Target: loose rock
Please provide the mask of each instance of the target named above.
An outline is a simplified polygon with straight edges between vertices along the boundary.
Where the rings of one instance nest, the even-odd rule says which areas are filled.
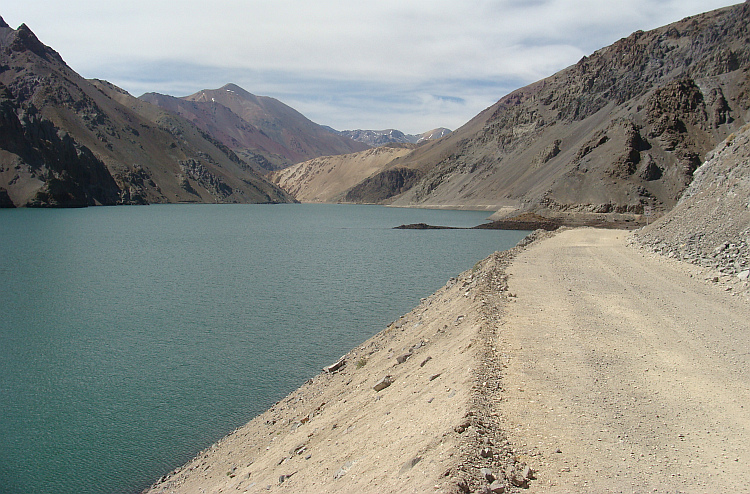
[[[495,481],[490,484],[489,489],[493,494],[503,494],[505,491],[505,486],[502,482],[498,481]]]
[[[493,483],[496,479],[491,469],[487,468],[481,468],[480,471],[481,476],[488,482]]]
[[[392,378],[390,375],[386,375],[373,386],[373,389],[377,392],[378,392],[390,386],[393,382]]]

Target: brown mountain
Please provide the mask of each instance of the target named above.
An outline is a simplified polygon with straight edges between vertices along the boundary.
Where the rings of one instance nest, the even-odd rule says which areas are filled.
[[[219,89],[202,91],[183,98],[178,98],[152,93],[144,94],[140,99],[176,113],[189,120],[204,131],[210,134],[259,170],[266,171],[284,168],[290,165],[321,156],[345,154],[365,150],[368,146],[332,131],[311,121],[294,109],[273,98],[253,95],[233,83]]]
[[[121,102],[135,100],[120,89],[99,81],[87,81],[67,66],[59,54],[39,41],[26,25],[13,30],[0,18],[0,204],[7,206],[83,206],[101,204],[125,204],[163,202],[288,202],[292,200],[288,194],[264,180],[247,164],[225,146],[184,119],[162,110],[141,108],[137,111]]]
[[[648,32],[640,31],[598,51],[550,77],[513,92],[446,137],[428,143],[390,164],[381,178],[371,177],[349,198],[403,205],[437,206],[458,205],[514,210],[519,208],[554,215],[605,213],[641,214],[647,205],[663,210],[673,207],[707,152],[747,121],[750,104],[750,4],[746,3],[687,18]],[[383,185],[397,185],[415,174],[419,177],[406,193]]]
[[[315,158],[272,173],[270,177],[271,181],[278,185],[291,194],[300,202],[341,202],[346,200],[345,195],[349,190],[372,176],[384,176],[380,173],[385,170],[393,160],[411,152],[415,145],[411,144],[389,144],[356,153]]]

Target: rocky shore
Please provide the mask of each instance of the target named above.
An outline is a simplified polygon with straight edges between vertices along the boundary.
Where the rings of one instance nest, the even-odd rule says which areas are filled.
[[[554,232],[536,231],[509,251],[495,253],[452,280],[410,312],[345,355],[262,414],[156,482],[146,493],[298,492],[303,493],[413,493],[612,492],[648,491],[685,492],[732,491],[750,480],[743,467],[750,459],[745,446],[750,430],[740,418],[750,403],[747,356],[735,352],[749,344],[746,326],[749,299],[732,295],[710,279],[717,273],[634,247],[631,233],[614,230],[562,228]],[[750,283],[738,280],[745,294]]]
[[[750,125],[718,147],[697,172],[693,184],[673,211],[637,232],[583,228],[535,231],[511,250],[495,253],[449,282],[410,312],[324,370],[270,409],[155,483],[147,493],[281,492],[328,493],[373,492],[504,493],[526,489],[530,492],[736,492],[748,484],[750,427],[743,418],[750,403],[750,357],[736,349],[748,348],[750,207]]]
[[[540,230],[553,231],[563,226],[572,227],[578,227],[585,226],[598,228],[619,229],[634,229],[645,225],[646,221],[644,215],[609,215],[605,214],[593,215],[581,215],[571,214],[549,218],[532,212],[526,212],[514,215],[515,210],[510,216],[498,219],[469,228],[452,227],[426,224],[425,223],[405,224],[393,228],[395,229],[411,229],[420,230],[443,229],[478,229],[501,230]]]

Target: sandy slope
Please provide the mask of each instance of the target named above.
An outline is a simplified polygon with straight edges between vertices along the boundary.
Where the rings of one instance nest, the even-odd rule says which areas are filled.
[[[455,492],[460,481],[469,486],[480,471],[466,463],[468,458],[477,457],[476,467],[493,467],[502,458],[514,463],[498,440],[498,457],[480,458],[480,445],[489,444],[497,429],[478,407],[475,385],[482,377],[486,337],[479,333],[492,327],[484,309],[492,305],[482,296],[496,280],[493,276],[507,256],[495,255],[462,274],[379,334],[344,356],[345,364],[333,373],[323,372],[263,414],[230,435],[154,486],[152,492],[216,493],[221,492],[255,492],[340,493],[363,492],[393,493],[416,492]],[[379,392],[372,387],[387,375],[394,383]]]
[[[370,149],[356,153],[315,158],[275,172],[270,177],[272,182],[278,185],[291,194],[300,202],[336,202],[342,199],[348,190],[364,180],[388,168],[388,164],[395,159],[410,153],[414,146],[384,146]]]
[[[750,336],[748,295],[732,296],[693,265],[658,257],[626,245],[626,231],[580,229],[564,231],[526,247],[492,255],[423,301],[421,305],[345,356],[345,365],[334,373],[321,373],[259,417],[204,452],[153,487],[152,493],[286,492],[327,493],[486,492],[483,467],[499,479],[493,486],[511,493],[528,482],[530,492],[737,492],[750,483]],[[379,392],[372,387],[387,374],[394,382]]]

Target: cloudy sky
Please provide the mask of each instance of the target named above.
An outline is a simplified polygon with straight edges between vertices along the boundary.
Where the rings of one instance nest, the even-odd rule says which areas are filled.
[[[106,79],[137,96],[151,91],[180,96],[232,82],[257,95],[272,96],[297,109],[316,122],[342,130],[396,128],[408,133],[420,133],[439,126],[455,129],[512,90],[549,75],[638,29],[647,30],[696,14],[735,3],[730,0],[440,0],[384,0],[364,2],[348,0],[131,0],[123,3],[86,0],[20,0],[3,5],[0,15],[13,28],[25,22],[43,42],[57,50],[71,67],[85,77]]]

